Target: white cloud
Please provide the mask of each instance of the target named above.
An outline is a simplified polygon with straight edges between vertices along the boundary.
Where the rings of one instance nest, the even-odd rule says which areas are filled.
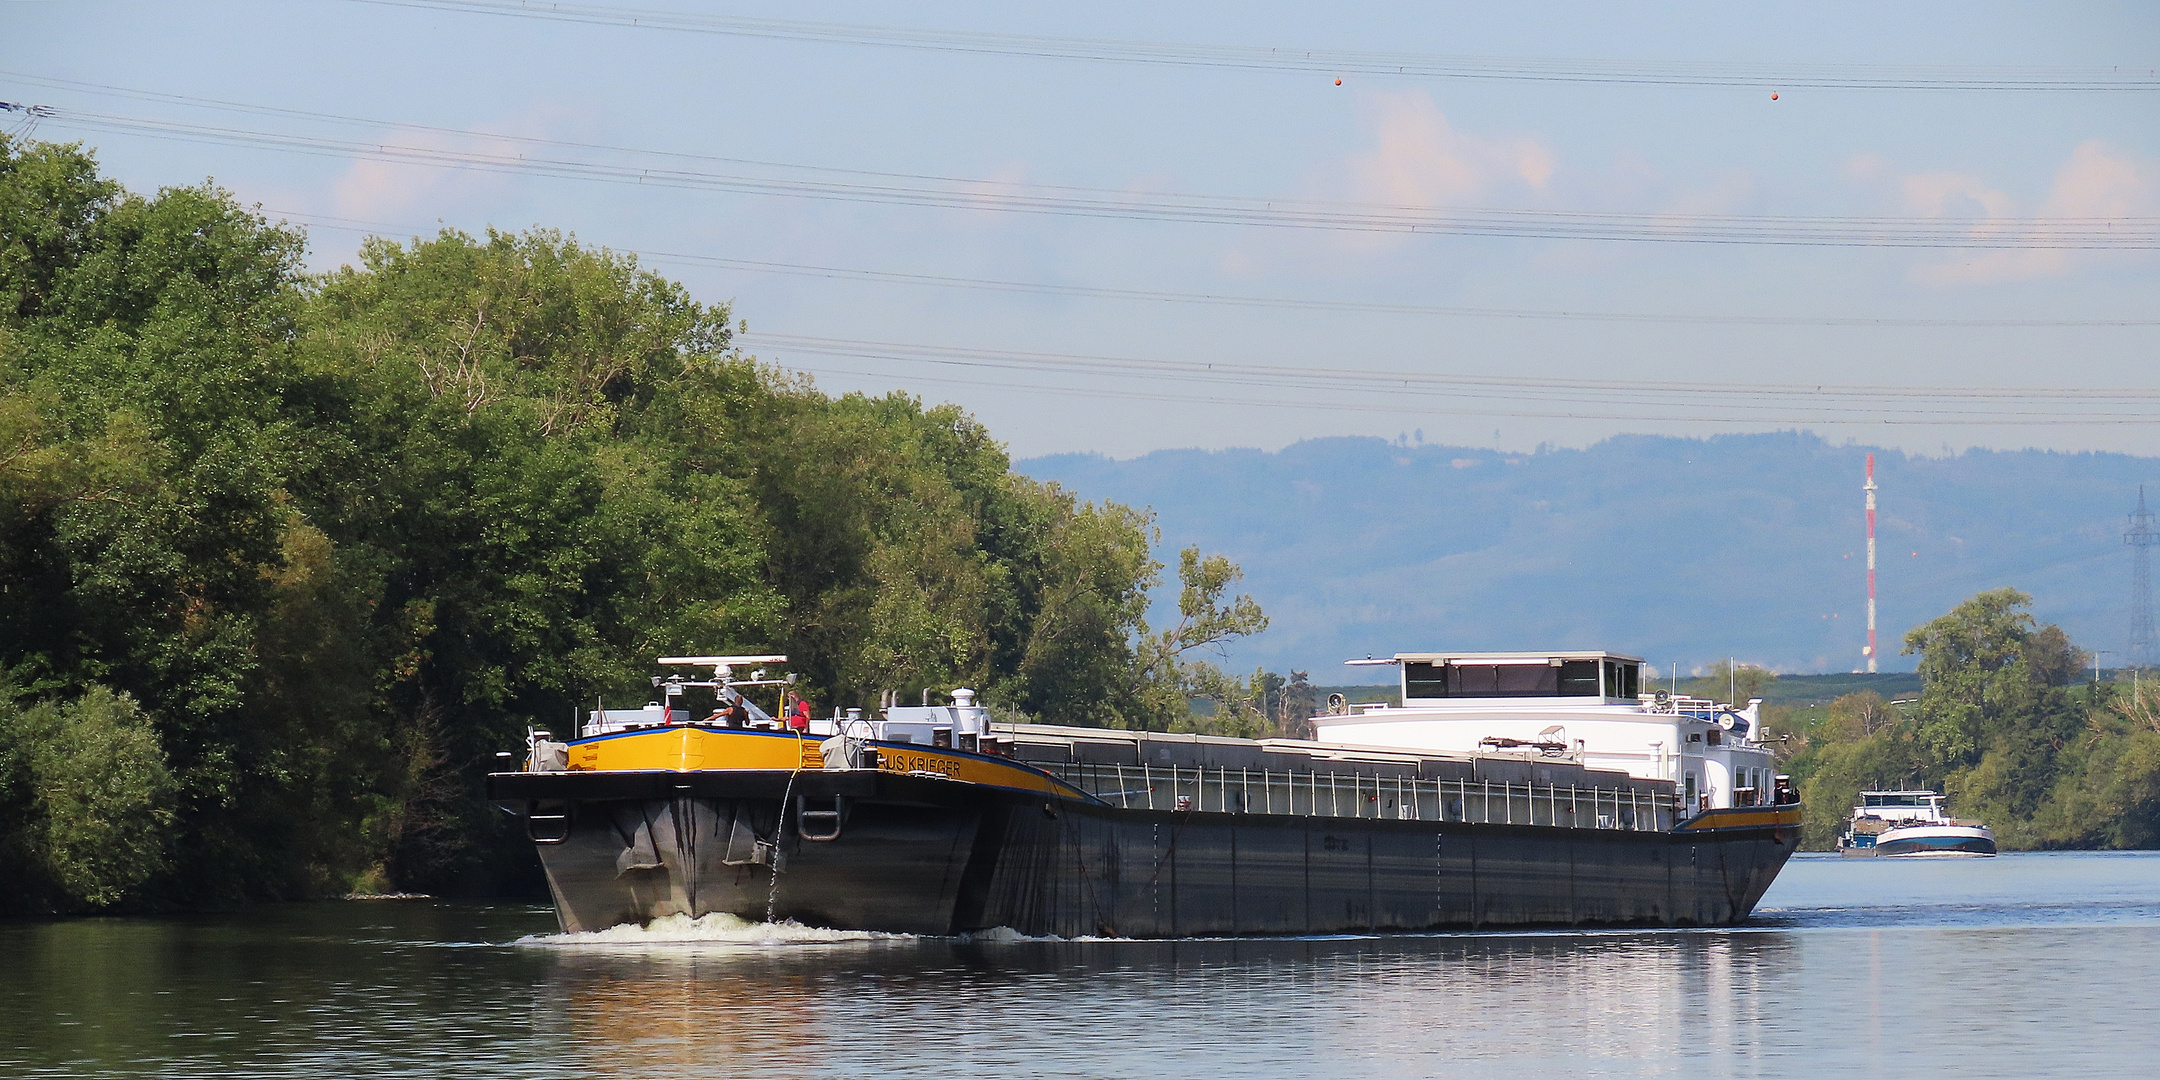
[[[437,215],[448,202],[465,203],[479,196],[499,195],[511,182],[505,174],[469,169],[455,169],[403,160],[362,159],[353,163],[333,184],[328,197],[333,212],[343,217],[394,222],[419,214]],[[380,138],[383,145],[424,154],[464,155],[479,154],[516,156],[515,144],[487,137],[426,131],[395,130]]]
[[[1376,143],[1370,152],[1356,156],[1351,163],[1361,200],[1407,206],[1444,207],[1479,199],[1500,188],[1517,187],[1543,192],[1557,169],[1552,152],[1534,138],[1492,139],[1458,131],[1426,92],[1373,93],[1366,104]]]
[[[357,160],[335,180],[326,196],[331,212],[343,217],[392,222],[415,218],[435,218],[478,207],[491,217],[529,182],[508,171],[454,165],[475,158],[501,160],[507,164],[550,151],[519,139],[579,138],[591,125],[588,117],[545,106],[488,125],[489,133],[395,128],[373,141],[395,152],[393,158]],[[446,164],[427,164],[430,159]]]
[[[2096,139],[2077,146],[2056,174],[2048,198],[2030,216],[2045,219],[2114,219],[2152,214],[2156,203],[2156,171],[2154,164],[2124,155]],[[1954,172],[1906,175],[1898,182],[1908,210],[1930,218],[1973,217],[1972,237],[1990,238],[2008,235],[2021,215],[2012,196],[1975,177]],[[1940,287],[2020,281],[2065,274],[2094,253],[2060,249],[1973,249],[1956,258],[1919,264],[1908,273],[1918,283]]]
[[[975,208],[981,222],[1003,225],[1005,215],[1001,211],[1017,198],[1029,194],[1032,189],[1030,171],[1026,163],[1018,161],[1006,161],[993,168],[986,176],[966,182],[962,187],[965,204]]]

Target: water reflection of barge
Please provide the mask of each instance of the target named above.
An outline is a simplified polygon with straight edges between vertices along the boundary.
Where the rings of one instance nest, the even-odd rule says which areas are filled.
[[[1562,925],[1714,925],[1744,920],[1795,847],[1800,812],[1779,783],[1776,798],[1731,788],[1683,802],[1673,775],[1680,754],[1646,755],[1641,772],[1587,767],[1602,748],[1555,731],[1540,739],[1484,738],[1489,753],[1283,740],[1253,740],[993,723],[964,689],[948,705],[887,707],[874,716],[821,719],[802,732],[781,727],[740,693],[776,680],[734,678],[734,669],[782,657],[672,659],[712,670],[710,680],[664,679],[665,699],[642,710],[595,711],[566,742],[536,732],[526,769],[490,776],[490,797],[528,822],[565,930],[581,930],[681,913],[793,918],[812,925],[937,934],[1006,927],[1031,935],[1156,937]],[[1511,694],[1416,700],[1388,716],[1481,730],[1532,708],[1590,710],[1685,746],[1716,729],[1741,749],[1752,745],[1752,711],[1632,692],[1633,658],[1566,653]],[[679,702],[702,692],[745,707],[748,727],[693,721]],[[1443,675],[1468,688],[1489,675],[1475,657],[1441,658]],[[1563,664],[1591,664],[1589,691],[1564,692]]]

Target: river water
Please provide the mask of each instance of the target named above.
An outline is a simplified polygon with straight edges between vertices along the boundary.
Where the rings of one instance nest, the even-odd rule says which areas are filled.
[[[2160,1075],[2160,853],[2051,853],[1949,861],[1795,859],[1743,929],[1152,942],[928,939],[824,932],[711,918],[563,937],[545,907],[404,900],[269,906],[217,917],[0,923],[0,1076],[387,1077],[1246,1077],[2142,1077]]]

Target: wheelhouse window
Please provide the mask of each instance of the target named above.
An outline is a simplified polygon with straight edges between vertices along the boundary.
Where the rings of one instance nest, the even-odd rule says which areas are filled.
[[[1450,696],[1446,678],[1448,669],[1443,665],[1419,662],[1405,662],[1403,666],[1404,694],[1406,698],[1442,698]]]
[[[1449,668],[1450,684],[1461,697],[1488,697],[1496,695],[1499,668],[1493,665],[1454,665]]]
[[[1546,697],[1559,695],[1558,669],[1548,664],[1461,664],[1450,667],[1452,691],[1456,697]]]
[[[1555,696],[1558,691],[1558,669],[1548,664],[1534,665],[1507,665],[1499,667],[1496,680],[1497,693],[1501,696]]]
[[[1580,661],[1564,661],[1558,669],[1558,692],[1560,696],[1574,696],[1595,697],[1600,695],[1599,661],[1584,660]]]
[[[1863,802],[1866,807],[1918,807],[1923,805],[1925,796],[1899,793],[1897,794],[1869,794],[1864,796]]]
[[[1544,697],[1634,697],[1637,692],[1637,666],[1605,659],[1553,660],[1509,658],[1512,662],[1480,662],[1472,658],[1456,662],[1402,661],[1403,690],[1405,699]]]

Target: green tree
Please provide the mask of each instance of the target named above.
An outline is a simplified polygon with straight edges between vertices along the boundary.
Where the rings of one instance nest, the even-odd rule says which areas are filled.
[[[366,707],[374,730],[372,800],[360,828],[378,854],[369,872],[409,887],[440,889],[459,879],[503,874],[500,826],[475,795],[492,750],[516,744],[525,725],[548,726],[594,694],[637,694],[653,654],[768,648],[780,602],[764,579],[760,525],[745,499],[744,454],[728,442],[732,419],[766,396],[755,368],[730,350],[727,310],[707,308],[633,261],[550,234],[469,236],[451,231],[406,245],[370,240],[360,262],[316,284],[300,350],[309,368],[332,377],[340,395],[330,421],[342,459],[304,498],[331,545],[325,575],[346,589],[345,607],[371,613],[359,632],[376,675]]]
[[[132,898],[136,889],[169,867],[174,785],[157,734],[133,700],[102,687],[94,687],[72,702],[44,701],[24,707],[14,700],[0,702],[0,807],[10,826],[0,830],[0,849],[15,906],[32,910],[66,911],[115,905]]]
[[[1170,731],[1240,738],[1261,738],[1275,734],[1272,709],[1283,678],[1262,668],[1245,680],[1229,675],[1213,664],[1205,661],[1193,661],[1186,665],[1183,682],[1190,707],[1186,716],[1169,722]]]
[[[1947,614],[1908,633],[1904,652],[1921,654],[1922,694],[1916,709],[1917,735],[1934,775],[1941,777],[1961,812],[1999,821],[1998,829],[2023,843],[2039,839],[2021,835],[2066,769],[2078,764],[2061,753],[2084,725],[2084,715],[2063,688],[2079,666],[2080,656],[2058,627],[2037,628],[2026,609],[2031,597],[2010,588],[1978,594]]]
[[[1157,584],[1160,566],[1149,553],[1154,530],[1146,514],[1113,504],[1076,504],[1060,492],[1052,497],[1059,501],[1039,565],[1026,575],[1025,586],[1039,604],[1013,679],[1003,687],[1003,695],[1018,708],[1046,722],[1099,726],[1123,726],[1132,720],[1130,693],[1138,640],[1146,631],[1145,616],[1149,590]]]
[[[1220,651],[1228,642],[1266,630],[1267,618],[1250,595],[1224,596],[1243,574],[1223,555],[1205,556],[1194,546],[1180,552],[1178,621],[1154,635],[1141,623],[1139,648],[1123,697],[1133,703],[1126,719],[1148,730],[1163,730],[1189,715],[1197,679],[1208,679],[1207,669],[1197,667],[1185,657],[1195,650]]]
[[[782,650],[820,703],[870,706],[879,692],[977,687],[1001,712],[1071,723],[1165,726],[1206,674],[1186,653],[1257,631],[1266,621],[1248,597],[1223,598],[1238,572],[1225,559],[1182,553],[1180,623],[1158,634],[1143,619],[1160,572],[1149,515],[1017,476],[1003,447],[966,413],[901,394],[829,396],[736,350],[734,316],[620,255],[547,231],[367,241],[357,264],[317,278],[300,272],[302,241],[208,184],[137,196],[102,178],[81,148],[0,141],[0,667],[17,687],[0,763],[0,845],[43,883],[0,899],[49,907],[203,903],[380,888],[483,892],[537,883],[531,851],[478,796],[494,754],[600,697],[642,699],[655,654]],[[79,787],[92,762],[134,779],[100,797]],[[126,820],[140,850],[95,830]]]
[[[210,185],[136,196],[98,178],[91,159],[72,146],[0,144],[0,291],[0,398],[15,451],[2,469],[6,618],[0,618],[0,653],[34,695],[80,696],[96,685],[110,686],[138,702],[157,732],[176,789],[176,862],[191,872],[166,884],[181,896],[210,880],[209,894],[267,886],[256,851],[276,848],[283,834],[254,795],[281,782],[284,750],[251,721],[244,689],[256,677],[261,613],[269,603],[291,505],[288,481],[315,464],[291,418],[308,412],[320,386],[292,361],[300,237],[269,226]]]
[[[1796,760],[1789,765],[1806,806],[1804,843],[1819,850],[1832,846],[1842,827],[1842,818],[1857,802],[1860,791],[1904,788],[1923,783],[1924,762],[1915,737],[1916,726],[1873,691],[1861,691],[1836,698],[1826,711],[1800,734]]]

